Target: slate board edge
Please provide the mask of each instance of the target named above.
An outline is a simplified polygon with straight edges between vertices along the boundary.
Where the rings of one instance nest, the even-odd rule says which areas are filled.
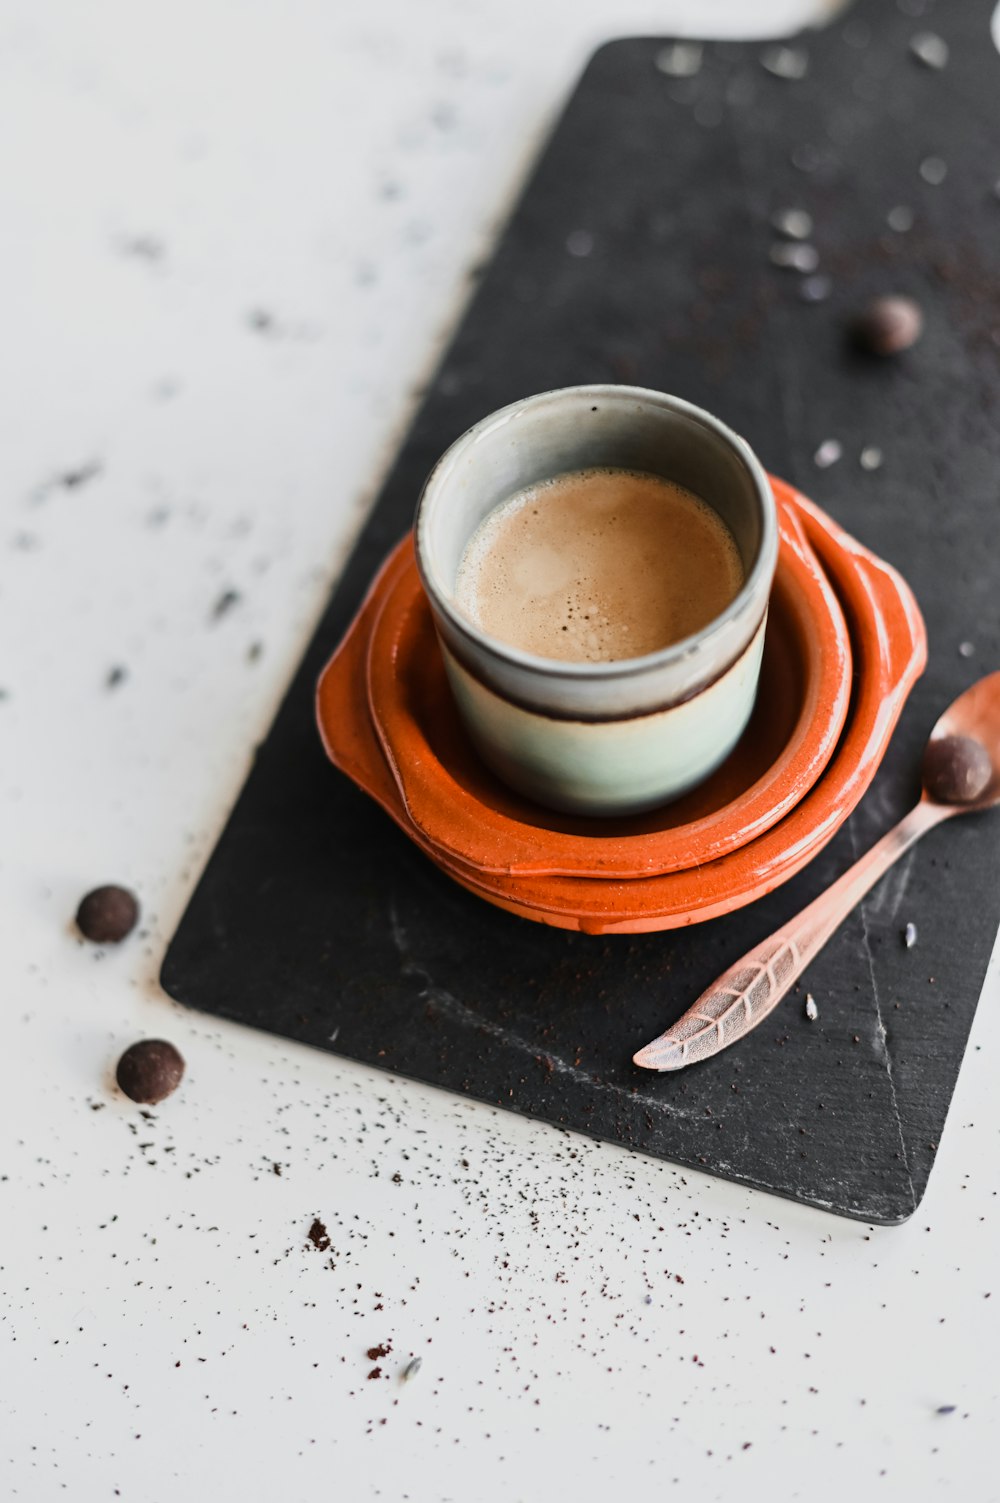
[[[630,1146],[577,1127],[570,1127],[535,1111],[527,1111],[516,1103],[500,1102],[481,1095],[438,1084],[350,1053],[346,1045],[334,1049],[300,1039],[289,1039],[287,1034],[264,1023],[250,1024],[238,1016],[227,1012],[224,1006],[215,1006],[209,1014],[254,1033],[260,1033],[346,1061],[353,1065],[376,1070],[385,1075],[435,1091],[446,1097],[455,1097],[487,1107],[499,1113],[511,1113],[565,1136],[580,1136],[599,1146],[680,1170],[687,1170],[712,1179],[718,1179],[742,1188],[764,1193],[843,1219],[849,1219],[863,1224],[890,1227],[901,1225],[908,1221],[919,1207],[923,1192],[900,1216],[889,1216],[841,1207],[807,1192],[791,1193],[779,1186],[723,1170],[680,1155],[666,1156]],[[160,984],[172,999],[182,1005],[206,1015],[196,1000],[188,1000],[169,976],[170,952],[161,967]]]

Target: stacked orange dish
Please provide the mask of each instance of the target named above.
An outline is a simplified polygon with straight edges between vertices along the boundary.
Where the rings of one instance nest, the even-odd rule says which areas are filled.
[[[737,748],[708,781],[681,799],[640,817],[597,820],[556,815],[513,793],[479,762],[454,709],[409,537],[391,554],[317,686],[317,717],[330,760],[376,800],[443,871],[484,899],[534,921],[595,933],[653,931],[703,921],[747,904],[787,880],[822,849],[855,807],[873,779],[909,691],[926,663],[926,639],[920,612],[906,582],[792,488],[772,477],[780,525],[780,546],[756,710]]]

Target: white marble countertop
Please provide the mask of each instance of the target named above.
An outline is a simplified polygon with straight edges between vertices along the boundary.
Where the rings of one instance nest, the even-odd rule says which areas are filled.
[[[997,972],[981,1007],[926,1201],[903,1228],[867,1228],[601,1145],[179,1009],[155,985],[163,950],[427,376],[537,145],[592,46],[614,34],[684,31],[747,34],[746,1],[386,0],[179,0],[158,7],[119,0],[8,0],[0,16],[0,293],[6,377],[0,407],[0,976],[5,1046],[0,1053],[0,1493],[16,1500],[409,1499],[419,1503],[602,1499],[628,1488],[685,1498],[993,1497],[998,1331]],[[124,1045],[145,1034],[172,1038],[189,1061],[182,1090],[147,1117],[113,1090],[113,1066]],[[131,884],[143,900],[143,931],[113,953],[81,944],[70,923],[80,895],[103,880]],[[759,0],[753,33],[778,34],[823,13],[821,0]],[[329,1229],[329,1253],[306,1248],[314,1215]],[[212,611],[226,590],[240,596],[218,621]]]

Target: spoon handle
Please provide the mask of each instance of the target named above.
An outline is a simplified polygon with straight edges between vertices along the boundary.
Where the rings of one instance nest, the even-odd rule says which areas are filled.
[[[859,900],[924,833],[956,810],[923,800],[836,881],[786,925],[735,962],[670,1028],[634,1055],[634,1064],[657,1071],[673,1071],[710,1057],[751,1031],[774,1009]]]

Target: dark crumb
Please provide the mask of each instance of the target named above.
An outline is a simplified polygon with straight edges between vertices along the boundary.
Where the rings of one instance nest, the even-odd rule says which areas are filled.
[[[911,348],[920,338],[923,328],[923,315],[919,305],[912,299],[896,295],[872,299],[855,319],[852,326],[852,335],[856,344],[869,353],[881,356],[892,356]]]
[[[939,802],[950,804],[972,803],[985,792],[993,776],[992,762],[986,747],[973,737],[957,735],[932,737],[925,750],[922,769],[923,781],[928,793]]]
[[[314,1248],[321,1252],[328,1250],[331,1244],[326,1227],[318,1218],[314,1218],[307,1234],[307,1238]]]
[[[956,1412],[957,1406],[955,1405],[942,1405],[937,1407],[936,1413],[940,1415],[948,1415]]]
[[[247,316],[247,326],[256,332],[266,335],[276,333],[276,321],[273,314],[264,309],[255,308]]]
[[[389,1355],[392,1348],[391,1340],[390,1342],[371,1347],[367,1351],[367,1356],[369,1360],[374,1362]]]
[[[212,620],[219,620],[229,612],[242,599],[240,594],[236,589],[228,588],[220,596],[213,607]]]
[[[282,1165],[278,1162],[274,1162],[272,1165],[272,1173],[276,1176],[280,1177],[282,1174]]]
[[[136,925],[139,915],[139,904],[133,893],[120,886],[110,884],[93,889],[82,900],[76,913],[76,924],[84,938],[99,944],[119,943],[126,938]]]
[[[157,1104],[171,1094],[180,1084],[185,1068],[184,1061],[178,1050],[167,1041],[153,1039],[138,1042],[125,1051],[118,1063],[115,1076],[120,1089],[132,1100],[140,1103]]]
[[[382,1370],[380,1366],[376,1366],[368,1372],[367,1377],[368,1380],[374,1380],[380,1378],[382,1375]]]
[[[402,1176],[397,1170],[392,1176],[392,1182],[396,1184],[402,1184]]]
[[[115,665],[108,672],[105,678],[105,687],[109,690],[113,690],[122,684],[128,677],[128,669],[122,665]]]
[[[165,244],[153,236],[145,235],[124,238],[120,243],[120,247],[123,254],[142,260],[153,262],[161,261],[165,255]]]
[[[69,490],[80,488],[101,474],[103,466],[99,461],[90,461],[74,469],[63,472],[56,477],[55,484]]]

